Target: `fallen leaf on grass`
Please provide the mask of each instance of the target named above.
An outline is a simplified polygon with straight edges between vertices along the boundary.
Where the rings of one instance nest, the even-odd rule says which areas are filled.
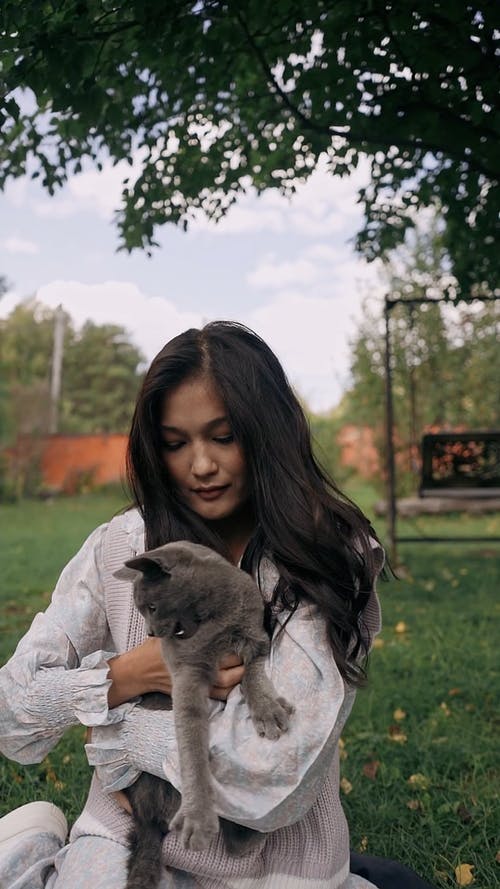
[[[474,877],[472,873],[474,866],[466,863],[458,865],[455,869],[455,879],[458,886],[465,886],[469,885],[474,882]]]
[[[340,787],[344,794],[348,795],[352,790],[352,785],[350,781],[346,778],[345,777],[340,780]]]
[[[393,718],[397,721],[401,721],[405,719],[407,714],[406,711],[405,711],[400,708],[396,708],[393,713]]]
[[[495,856],[495,861],[500,864],[500,851],[498,851]]]
[[[414,800],[409,800],[406,804],[409,809],[415,811],[423,811],[423,806],[421,801],[416,799],[412,799]]]
[[[451,697],[456,696],[461,694],[461,689],[456,687],[454,687],[448,691],[448,695]]]
[[[379,760],[373,760],[364,764],[362,771],[365,776],[371,780],[375,780],[380,764]]]
[[[404,621],[400,621],[395,625],[394,629],[397,634],[403,634],[408,631],[406,630],[408,629],[407,625]]]
[[[440,705],[439,705],[445,716],[448,717],[451,715],[451,711],[447,704],[445,702],[441,702]]]
[[[341,737],[338,744],[339,748],[339,756],[340,760],[344,760],[348,758],[348,753],[346,749],[345,748],[345,743],[344,741]]]
[[[429,788],[430,782],[428,778],[424,774],[420,773],[416,773],[411,775],[408,779],[408,783],[411,786],[420,790],[426,790]]]
[[[373,643],[372,647],[375,649],[383,647],[385,643],[383,638],[377,637],[376,637],[373,642]]]
[[[363,836],[361,840],[358,848],[361,853],[365,852],[368,846],[368,840],[367,836]]]
[[[389,725],[389,737],[393,742],[400,743],[406,743],[407,739],[407,735],[402,731],[400,726],[396,724]]]
[[[65,787],[65,783],[58,778],[49,758],[50,757],[46,757],[42,762],[42,766],[45,772],[45,779],[47,783],[52,783],[57,791],[62,791]]]
[[[461,821],[464,823],[469,823],[473,818],[472,814],[468,809],[464,803],[460,803],[456,809],[456,813]]]

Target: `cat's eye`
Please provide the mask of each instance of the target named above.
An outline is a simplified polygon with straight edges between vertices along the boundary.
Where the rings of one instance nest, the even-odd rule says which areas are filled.
[[[184,636],[186,631],[180,622],[176,622],[175,626],[174,627],[173,635],[180,638]]]
[[[151,613],[155,613],[157,609],[157,608],[156,604],[152,603],[148,603],[147,606],[148,611]]]

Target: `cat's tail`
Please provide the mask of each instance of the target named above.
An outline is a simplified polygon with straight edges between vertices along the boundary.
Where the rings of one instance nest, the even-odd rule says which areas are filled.
[[[126,889],[155,889],[160,881],[163,869],[162,858],[162,842],[165,835],[158,823],[147,822],[142,824],[139,833],[133,827],[129,835],[130,854],[128,861],[128,874]]]

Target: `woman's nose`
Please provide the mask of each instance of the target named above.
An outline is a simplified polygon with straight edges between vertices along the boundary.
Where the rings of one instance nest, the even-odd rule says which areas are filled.
[[[212,474],[217,471],[217,465],[210,454],[209,450],[203,447],[196,448],[193,454],[192,467],[192,471],[195,476],[200,477]]]

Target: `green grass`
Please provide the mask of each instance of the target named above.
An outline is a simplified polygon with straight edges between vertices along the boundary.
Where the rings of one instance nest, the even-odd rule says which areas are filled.
[[[459,863],[474,865],[475,889],[489,889],[499,883],[495,841],[499,834],[497,789],[499,784],[496,735],[498,723],[494,708],[499,688],[497,665],[499,607],[496,600],[499,578],[499,545],[421,545],[401,547],[402,567],[398,579],[379,585],[385,618],[381,641],[370,657],[368,688],[360,692],[343,737],[342,773],[344,780],[343,802],[350,825],[352,846],[404,861],[441,889],[455,885],[454,870]],[[3,584],[1,594],[0,663],[4,662],[35,612],[46,606],[57,574],[91,529],[117,511],[122,504],[118,496],[96,495],[47,503],[33,502],[1,507]],[[63,808],[71,822],[82,807],[90,775],[83,753],[83,729],[73,729],[41,765],[24,767],[0,758],[0,814],[31,799],[50,799]],[[498,534],[498,517],[454,517],[421,519],[427,533]],[[348,491],[370,515],[374,496],[370,486],[351,483]],[[382,539],[386,528],[377,520]]]
[[[7,660],[20,637],[29,626],[35,613],[47,607],[53,587],[62,568],[81,545],[85,537],[100,523],[107,520],[125,504],[124,498],[117,493],[104,493],[42,501],[27,501],[0,506],[0,559],[2,566],[2,585],[0,591],[0,665]],[[0,815],[33,799],[48,799],[61,807],[71,823],[83,806],[90,778],[90,771],[83,751],[84,731],[82,727],[70,730],[51,754],[39,765],[24,767],[8,761],[0,755]]]

